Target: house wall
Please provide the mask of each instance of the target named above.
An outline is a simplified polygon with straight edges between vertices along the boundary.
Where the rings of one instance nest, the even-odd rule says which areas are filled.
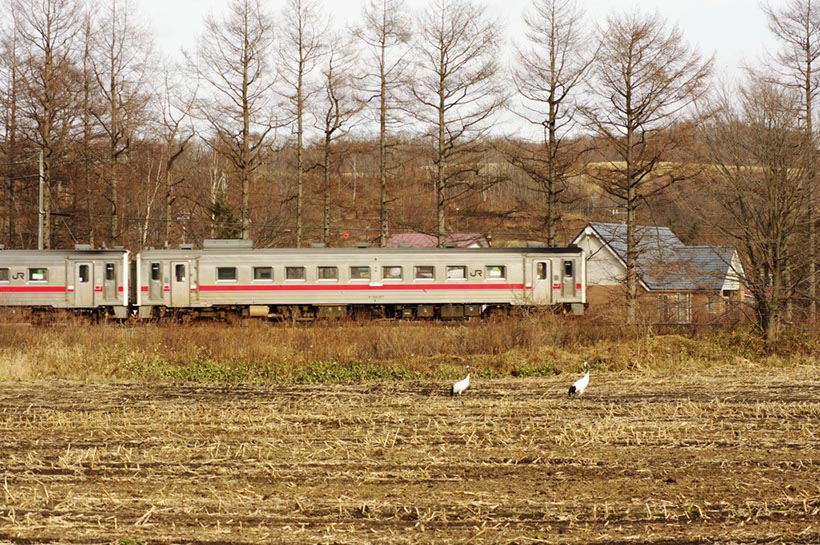
[[[703,325],[718,323],[731,323],[743,318],[737,297],[723,298],[719,292],[650,292],[640,289],[638,302],[637,317],[639,323],[650,324],[668,324],[687,323]],[[625,288],[621,285],[615,286],[588,286],[587,297],[589,305],[586,316],[590,319],[606,322],[622,323],[626,316],[626,303]]]
[[[728,290],[740,292],[741,286],[739,275],[736,271],[741,271],[743,270],[741,261],[737,252],[735,252],[732,258],[731,265],[731,269],[727,275],[722,288],[724,290]]]
[[[624,268],[620,261],[609,251],[597,237],[589,236],[585,234],[576,242],[577,246],[582,248],[586,252],[587,258],[587,284],[589,287],[596,286],[621,286],[624,282]]]

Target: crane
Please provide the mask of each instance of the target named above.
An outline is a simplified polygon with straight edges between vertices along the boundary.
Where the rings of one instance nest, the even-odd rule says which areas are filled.
[[[573,383],[570,387],[568,392],[568,396],[571,397],[574,395],[580,396],[585,390],[589,383],[589,370],[587,361],[584,361],[583,365],[586,372],[582,377]]]
[[[470,367],[469,365],[466,367],[467,371],[467,376],[463,379],[453,384],[451,391],[451,396],[460,395],[469,387],[470,383]]]

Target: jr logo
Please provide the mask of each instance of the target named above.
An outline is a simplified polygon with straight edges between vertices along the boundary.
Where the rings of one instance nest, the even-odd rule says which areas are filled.
[[[12,276],[12,278],[16,280],[20,280],[24,279],[24,275],[25,276],[23,272],[19,272]]]
[[[476,276],[480,277],[483,275],[483,271],[480,269],[475,269],[474,271],[470,273],[471,278],[472,277],[476,277]]]

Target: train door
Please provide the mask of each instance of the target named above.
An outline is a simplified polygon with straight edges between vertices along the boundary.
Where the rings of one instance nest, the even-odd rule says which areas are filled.
[[[190,305],[190,287],[189,266],[188,262],[172,262],[171,295],[171,307],[186,307]]]
[[[571,259],[565,259],[562,263],[561,294],[562,298],[570,299],[576,297],[576,281],[575,283],[576,270],[575,261]]]
[[[105,301],[111,301],[116,299],[118,294],[117,273],[116,263],[112,262],[106,262],[105,267],[103,287],[103,297]]]
[[[149,275],[149,289],[148,296],[151,301],[159,301],[163,299],[162,278],[162,262],[150,262],[149,264],[150,270]]]
[[[94,270],[93,263],[89,262],[74,262],[74,282],[75,306],[81,308],[89,308],[94,307],[94,280],[93,276]]]
[[[539,259],[532,262],[532,272],[533,276],[532,289],[532,297],[534,302],[543,303],[550,303],[550,262],[545,259],[543,260]]]

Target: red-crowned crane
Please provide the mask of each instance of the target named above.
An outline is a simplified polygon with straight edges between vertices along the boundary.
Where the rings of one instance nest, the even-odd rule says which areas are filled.
[[[569,398],[575,395],[581,396],[589,383],[589,370],[587,361],[584,361],[583,365],[586,372],[584,376],[579,379],[569,388],[568,394]]]
[[[470,367],[469,365],[466,367],[467,371],[467,376],[463,379],[453,384],[451,391],[451,396],[460,395],[469,387],[470,383]]]

